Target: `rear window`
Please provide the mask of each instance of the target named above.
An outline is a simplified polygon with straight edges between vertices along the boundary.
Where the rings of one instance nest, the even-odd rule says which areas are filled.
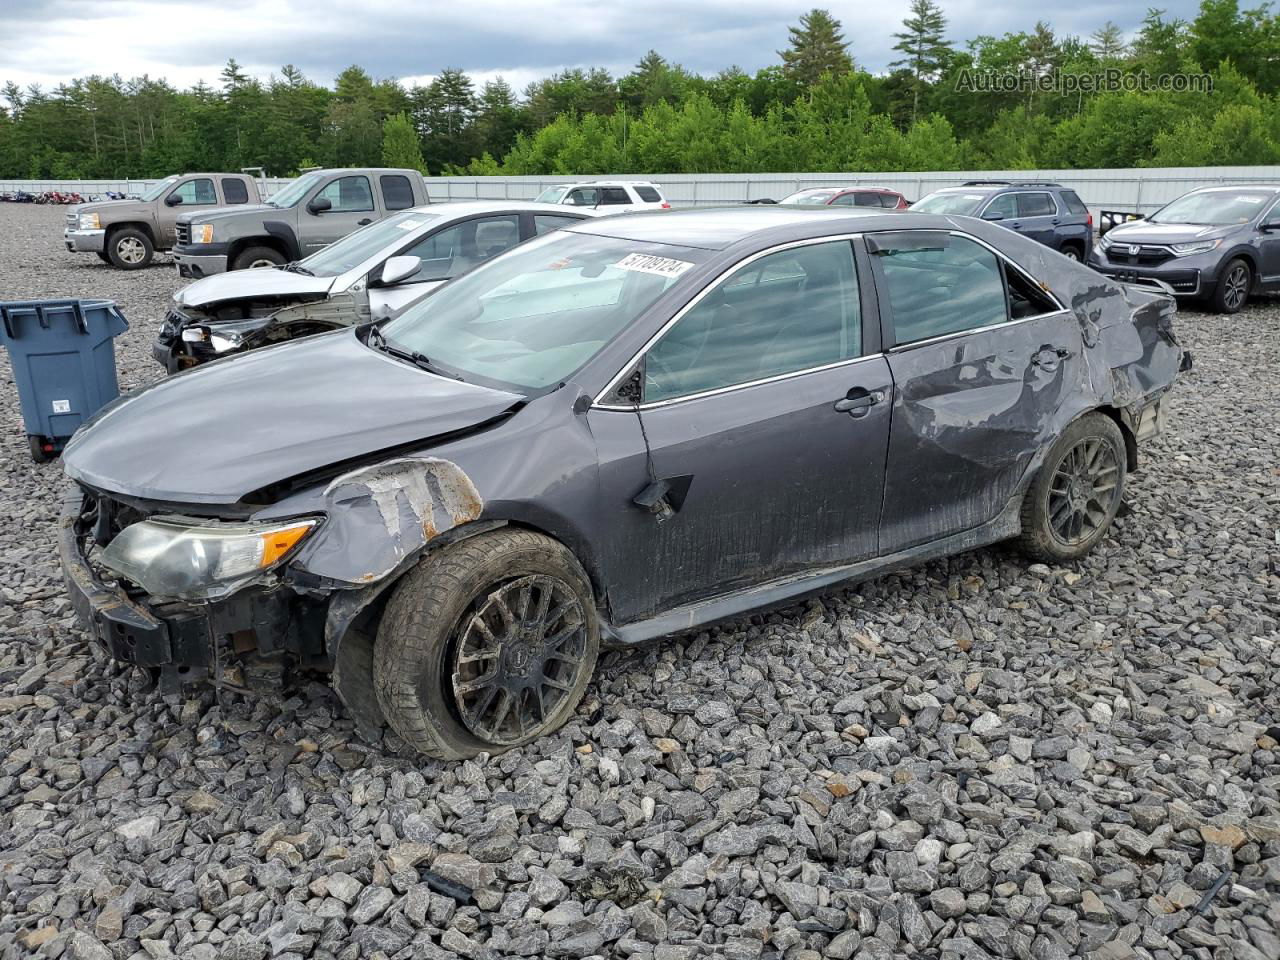
[[[1058,212],[1053,198],[1047,193],[1036,193],[1022,193],[1017,195],[1017,216],[1022,217],[1051,216]]]
[[[1088,213],[1087,207],[1073,190],[1063,190],[1061,196],[1068,210],[1074,214],[1084,215]]]
[[[248,191],[245,183],[239,179],[226,178],[222,179],[222,188],[226,204],[242,204],[248,202]]]
[[[657,203],[662,202],[662,196],[655,188],[647,186],[636,186],[635,190],[640,199],[645,202],[652,203]]]
[[[386,210],[393,210],[407,209],[413,206],[413,195],[411,186],[407,177],[403,175],[385,174],[380,176],[380,183]]]

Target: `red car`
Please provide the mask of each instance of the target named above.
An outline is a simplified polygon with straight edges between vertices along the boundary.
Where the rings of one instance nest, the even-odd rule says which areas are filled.
[[[779,201],[781,204],[796,205],[816,205],[855,206],[906,209],[909,205],[907,200],[898,192],[882,187],[819,187],[800,190]]]

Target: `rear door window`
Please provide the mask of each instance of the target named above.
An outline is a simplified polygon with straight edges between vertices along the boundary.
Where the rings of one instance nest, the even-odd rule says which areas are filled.
[[[879,194],[870,192],[859,192],[854,195],[854,202],[855,206],[870,206],[879,207],[880,203]]]
[[[648,186],[636,186],[634,189],[641,200],[647,203],[661,203],[663,199],[659,192],[655,188]]]
[[[197,178],[183,183],[173,190],[171,195],[181,196],[183,205],[217,205],[217,199],[213,180],[206,178]]]
[[[1050,193],[1036,192],[1018,193],[1017,200],[1018,217],[1024,217],[1051,216],[1057,213],[1056,205]]]
[[[414,205],[413,192],[408,177],[398,174],[382,174],[379,180],[385,208],[389,210],[398,210],[410,208]]]
[[[600,205],[623,205],[630,204],[632,200],[626,189],[621,187],[603,187],[601,191]]]
[[[897,233],[868,235],[868,246],[876,266],[885,281],[895,342],[902,345],[1002,323],[1010,319],[1001,269],[994,252],[968,238],[932,231],[908,231]]]
[[[231,178],[223,178],[221,182],[225,203],[229,205],[248,203],[248,193],[246,184],[242,180]]]
[[[317,194],[318,198],[330,199],[332,212],[362,212],[374,210],[373,196],[368,179],[365,175],[339,177],[329,183]]]

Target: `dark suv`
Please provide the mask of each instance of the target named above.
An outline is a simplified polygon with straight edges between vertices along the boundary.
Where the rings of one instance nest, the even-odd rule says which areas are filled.
[[[1089,265],[1113,278],[1129,282],[1157,280],[1167,284],[1178,297],[1201,298],[1216,312],[1230,314],[1241,310],[1251,293],[1280,292],[1280,186],[1272,185],[1206,187],[1185,194],[1144,219],[1120,224],[1103,234],[1089,258]]]
[[[962,186],[935,191],[912,205],[911,209],[918,212],[979,217],[1020,233],[1075,260],[1084,261],[1093,243],[1093,221],[1088,209],[1075,192],[1054,182],[968,181]]]

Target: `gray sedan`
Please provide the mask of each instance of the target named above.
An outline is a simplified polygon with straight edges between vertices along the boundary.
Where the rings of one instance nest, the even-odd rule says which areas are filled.
[[[779,604],[883,571],[1012,538],[1034,559],[1069,563],[1100,543],[1116,515],[1141,444],[1163,426],[1167,393],[1187,359],[1172,333],[1173,300],[1160,292],[1115,284],[1015,233],[969,218],[774,207],[624,216],[581,223],[517,247],[464,275],[393,320],[309,338],[170,379],[107,408],[69,443],[63,459],[75,486],[65,505],[60,553],[74,606],[108,654],[151,670],[166,690],[205,675],[227,684],[259,664],[325,669],[362,730],[375,736],[384,723],[425,754],[450,759],[509,748],[557,729],[579,704],[602,644],[632,645]]]

